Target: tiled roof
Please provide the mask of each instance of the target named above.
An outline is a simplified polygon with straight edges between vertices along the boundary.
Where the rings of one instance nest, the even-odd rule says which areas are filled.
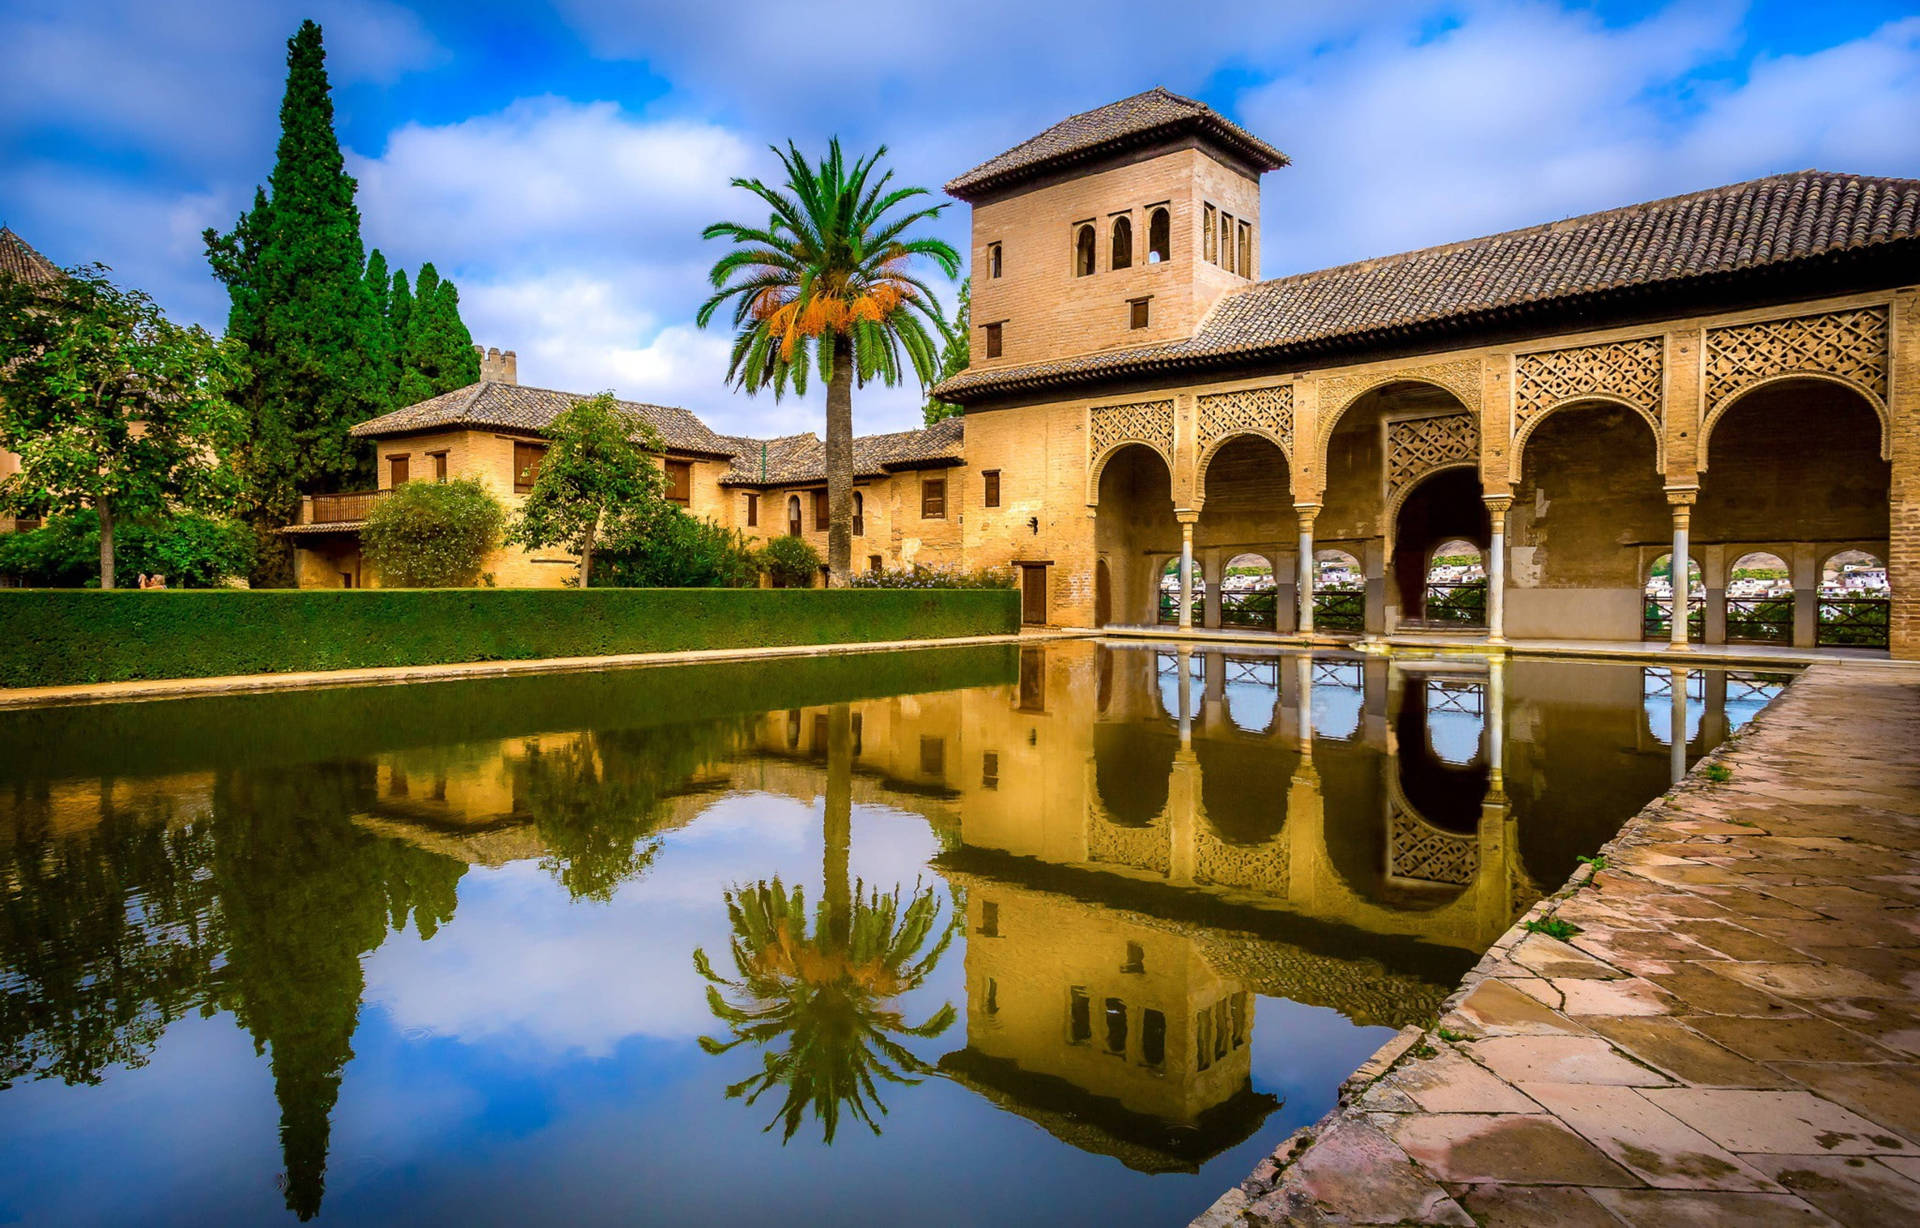
[[[1064,383],[1101,376],[1222,363],[1366,342],[1381,336],[1633,288],[1677,286],[1685,281],[1772,269],[1920,239],[1920,180],[1862,177],[1805,170],[1486,237],[1253,284],[1221,299],[1192,338],[1041,363],[964,371],[933,390],[942,399],[964,401],[997,391]]]
[[[35,284],[42,284],[58,280],[62,275],[58,267],[7,227],[0,227],[0,275]]]
[[[356,438],[374,438],[432,430],[467,427],[543,432],[561,412],[589,397],[585,395],[483,380],[353,426],[350,433]],[[650,424],[669,450],[724,456],[734,451],[689,409],[617,400],[616,406]]]
[[[947,193],[964,200],[1020,182],[1053,166],[1081,161],[1185,132],[1203,133],[1264,171],[1289,164],[1285,155],[1201,103],[1158,87],[1068,118],[945,184]]]
[[[959,462],[964,446],[964,418],[954,416],[929,427],[904,432],[856,437],[854,441],[854,472],[857,477],[879,477],[900,469]],[[783,485],[825,481],[825,445],[812,433],[765,441],[732,438],[726,442],[741,446],[730,473],[723,481],[729,484]],[[766,444],[765,473],[762,477],[762,442]]]

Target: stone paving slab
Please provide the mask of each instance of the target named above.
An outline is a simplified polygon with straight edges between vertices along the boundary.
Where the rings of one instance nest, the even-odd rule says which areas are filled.
[[[1692,1225],[1884,1225],[1920,1223],[1920,754],[1920,668],[1812,667],[1749,727],[1707,759],[1726,771],[1693,775],[1631,819],[1601,857],[1495,943],[1429,1029],[1407,1028],[1342,1086],[1341,1106],[1315,1126],[1297,1132],[1194,1224],[1211,1228],[1273,1224]]]

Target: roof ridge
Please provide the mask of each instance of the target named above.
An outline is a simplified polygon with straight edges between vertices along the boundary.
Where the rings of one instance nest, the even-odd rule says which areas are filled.
[[[1633,216],[1683,202],[1700,201],[1744,191],[1771,182],[1789,182],[1811,176],[1846,181],[1908,184],[1920,190],[1920,180],[1894,176],[1867,176],[1811,169],[1760,176],[1752,179],[1569,216],[1542,223],[1315,268],[1251,283],[1221,296],[1215,305],[1260,289],[1276,287],[1284,283],[1348,271],[1379,267],[1418,257],[1429,256],[1482,244],[1568,229],[1603,218]]]

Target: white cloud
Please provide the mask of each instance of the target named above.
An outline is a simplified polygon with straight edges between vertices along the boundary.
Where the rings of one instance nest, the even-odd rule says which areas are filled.
[[[1408,32],[1370,38],[1334,51],[1243,95],[1239,109],[1246,123],[1293,154],[1296,164],[1268,177],[1263,200],[1264,273],[1275,275],[1442,242],[1806,166],[1865,173],[1913,174],[1920,149],[1920,20],[1892,24],[1866,37],[1805,56],[1753,60],[1741,79],[1720,83],[1745,35],[1737,7],[1676,4],[1627,26],[1607,26],[1593,13],[1530,3],[1482,10],[1431,38]]]
[[[773,160],[765,148],[728,127],[684,118],[637,115],[609,102],[542,97],[520,100],[501,112],[442,126],[408,124],[395,132],[378,158],[352,156],[368,242],[411,271],[426,259],[460,285],[463,315],[478,343],[517,351],[522,383],[582,392],[610,388],[627,398],[686,406],[723,432],[770,436],[820,428],[819,395],[776,402],[768,395],[747,398],[724,385],[730,337],[723,325],[700,331],[692,319],[707,291],[706,270],[722,249],[700,238],[702,227],[723,217],[757,217],[759,208],[730,178],[769,174]],[[881,430],[917,424],[921,397],[915,388],[864,390],[855,397],[860,430]]]
[[[405,72],[440,62],[446,55],[413,12],[384,0],[200,0],[190,13],[148,0],[100,0],[82,18],[68,0],[21,0],[0,9],[0,46],[5,46],[7,68],[0,76],[0,128],[39,123],[70,131],[83,130],[93,143],[164,154],[167,160],[203,166],[233,166],[240,157],[269,152],[285,76],[285,42],[308,16],[322,24],[328,52],[327,68],[334,87],[356,82],[389,83]]]

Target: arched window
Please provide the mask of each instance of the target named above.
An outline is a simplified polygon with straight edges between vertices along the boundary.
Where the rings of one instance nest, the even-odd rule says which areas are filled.
[[[864,499],[862,493],[856,491],[853,495],[853,536],[864,536]]]
[[[996,241],[988,246],[988,260],[989,278],[996,279],[1002,276],[1002,245]]]
[[[1091,224],[1079,227],[1076,237],[1075,264],[1075,276],[1090,276],[1095,270],[1095,249],[1096,241],[1094,228]]]
[[[802,536],[802,504],[799,496],[797,494],[789,496],[788,509],[788,532],[790,536],[797,537]]]
[[[1675,587],[1671,573],[1671,555],[1663,553],[1654,560],[1644,589],[1643,612],[1643,638],[1661,640],[1669,638],[1674,605]],[[1705,592],[1701,569],[1697,560],[1689,559],[1682,603],[1687,612],[1688,638],[1696,643],[1703,639]]]
[[[1252,226],[1243,220],[1238,226],[1238,238],[1237,269],[1242,277],[1252,277],[1251,246]]]
[[[1115,219],[1112,226],[1111,253],[1111,267],[1115,270],[1129,268],[1132,262],[1132,229],[1130,219],[1124,215]]]
[[[1863,550],[1848,549],[1829,557],[1821,568],[1816,621],[1816,645],[1825,646],[1887,648],[1891,594],[1885,561]]]
[[[1725,590],[1726,638],[1730,641],[1754,641],[1790,644],[1793,636],[1794,592],[1789,566],[1779,556],[1765,552],[1750,552],[1733,561]]]
[[[1148,264],[1170,261],[1170,214],[1167,208],[1156,208],[1150,213],[1148,241],[1149,245]]]

